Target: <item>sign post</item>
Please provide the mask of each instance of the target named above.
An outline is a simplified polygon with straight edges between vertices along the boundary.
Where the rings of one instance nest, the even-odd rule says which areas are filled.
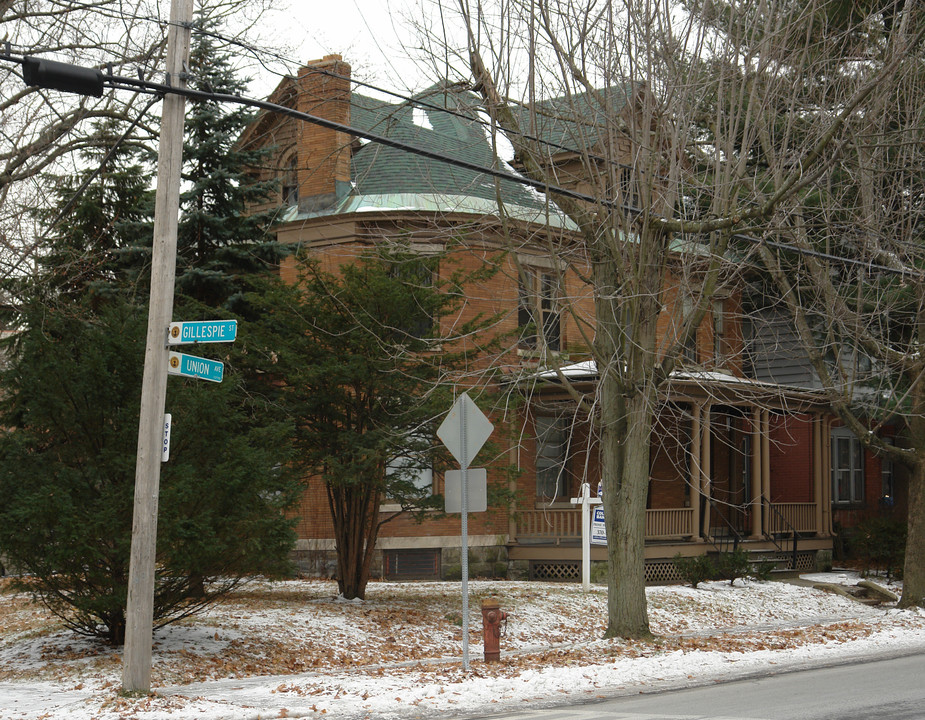
[[[461,567],[463,616],[462,625],[463,669],[468,673],[469,665],[468,637],[469,633],[468,573],[468,475],[469,463],[477,454],[494,429],[489,420],[465,392],[460,396],[437,431],[437,435],[460,465],[461,527]]]
[[[591,527],[590,509],[592,505],[600,505],[603,500],[599,497],[592,497],[589,483],[582,483],[580,490],[580,497],[571,497],[571,504],[581,504],[582,546],[582,581],[583,591],[588,592],[590,588],[590,563]],[[598,513],[599,508],[595,508],[595,517]]]

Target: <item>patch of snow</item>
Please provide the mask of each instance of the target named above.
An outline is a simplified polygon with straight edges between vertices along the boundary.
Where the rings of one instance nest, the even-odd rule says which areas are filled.
[[[598,585],[585,594],[578,585],[531,582],[470,581],[472,672],[461,670],[460,583],[370,583],[364,602],[344,601],[329,580],[251,583],[225,601],[155,634],[152,695],[137,700],[120,696],[121,652],[68,633],[42,608],[17,595],[0,604],[0,623],[32,630],[0,635],[0,720],[56,718],[71,720],[134,718],[145,720],[325,716],[349,720],[364,718],[440,717],[505,712],[535,704],[563,703],[736,678],[775,668],[800,668],[925,648],[925,611],[866,606],[836,594],[787,583],[705,582],[698,587],[664,586],[647,588],[651,628],[661,638],[654,643],[601,639],[606,622],[607,591]],[[481,662],[479,599],[494,596],[510,614],[502,641],[502,662],[489,665]],[[839,572],[805,574],[804,581],[857,584],[857,574]]]
[[[433,131],[434,128],[429,119],[426,109],[418,106],[414,106],[412,112],[412,120],[414,124],[422,128]]]

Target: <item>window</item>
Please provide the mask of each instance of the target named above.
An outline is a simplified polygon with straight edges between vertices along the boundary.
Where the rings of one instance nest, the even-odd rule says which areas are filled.
[[[727,333],[727,321],[724,300],[715,300],[712,307],[714,352],[714,363],[717,367],[721,367],[725,365],[729,362],[731,354],[729,340]]]
[[[432,304],[434,296],[434,274],[436,270],[436,258],[428,257],[406,257],[395,261],[390,267],[390,275],[402,283],[409,292],[404,297],[408,306],[403,308],[400,330],[405,334],[416,339],[424,339],[433,335],[435,322]]]
[[[555,351],[560,350],[561,338],[561,323],[558,305],[558,279],[555,273],[527,267],[523,272],[519,286],[518,325],[521,331],[521,345],[533,349],[540,349],[544,348]]]
[[[416,495],[433,495],[433,471],[429,453],[431,443],[425,437],[418,435],[410,435],[407,449],[404,453],[391,459],[386,468],[386,475],[390,483],[408,483],[411,487],[405,486],[404,490],[394,486],[391,495],[399,494]]]
[[[619,195],[621,203],[626,206],[635,207],[639,207],[639,199],[636,191],[637,187],[634,177],[634,169],[627,166],[623,166],[619,168],[618,182],[619,186]]]
[[[283,171],[281,192],[282,198],[283,205],[294,205],[298,203],[298,182],[297,159],[297,154],[293,153],[288,160]]]
[[[884,505],[892,505],[895,497],[895,489],[894,464],[892,460],[886,457],[881,457],[881,500]],[[883,438],[884,444],[893,445],[893,438]]]
[[[863,453],[858,439],[849,431],[845,429],[835,429],[831,437],[833,502],[838,503],[858,503],[864,501],[864,480]]]
[[[536,435],[536,469],[537,497],[550,501],[567,501],[569,496],[569,475],[567,471],[567,461],[569,438],[569,424],[566,418],[540,416],[535,419]]]
[[[419,549],[389,550],[384,551],[384,574],[387,579],[394,580],[425,579],[440,580],[441,557],[440,549]]]
[[[696,365],[698,361],[697,331],[695,328],[683,344],[679,358],[683,364],[692,365]],[[692,297],[687,290],[682,290],[682,313],[679,324],[679,332],[683,325],[684,319],[690,316],[694,308],[694,302]]]

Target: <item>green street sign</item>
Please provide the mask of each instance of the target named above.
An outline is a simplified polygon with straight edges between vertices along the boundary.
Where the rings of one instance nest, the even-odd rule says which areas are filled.
[[[237,320],[216,320],[210,321],[175,322],[169,325],[167,342],[169,345],[226,342],[233,342],[236,338]]]
[[[221,382],[223,378],[223,362],[174,352],[170,352],[168,362],[168,374],[200,379],[215,382]]]

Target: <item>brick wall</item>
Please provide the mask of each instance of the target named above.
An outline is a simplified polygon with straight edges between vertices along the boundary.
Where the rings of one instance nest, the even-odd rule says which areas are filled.
[[[789,414],[783,415],[771,414],[770,419],[770,446],[771,502],[813,502],[812,470],[813,466],[812,447],[812,416],[807,414]]]

